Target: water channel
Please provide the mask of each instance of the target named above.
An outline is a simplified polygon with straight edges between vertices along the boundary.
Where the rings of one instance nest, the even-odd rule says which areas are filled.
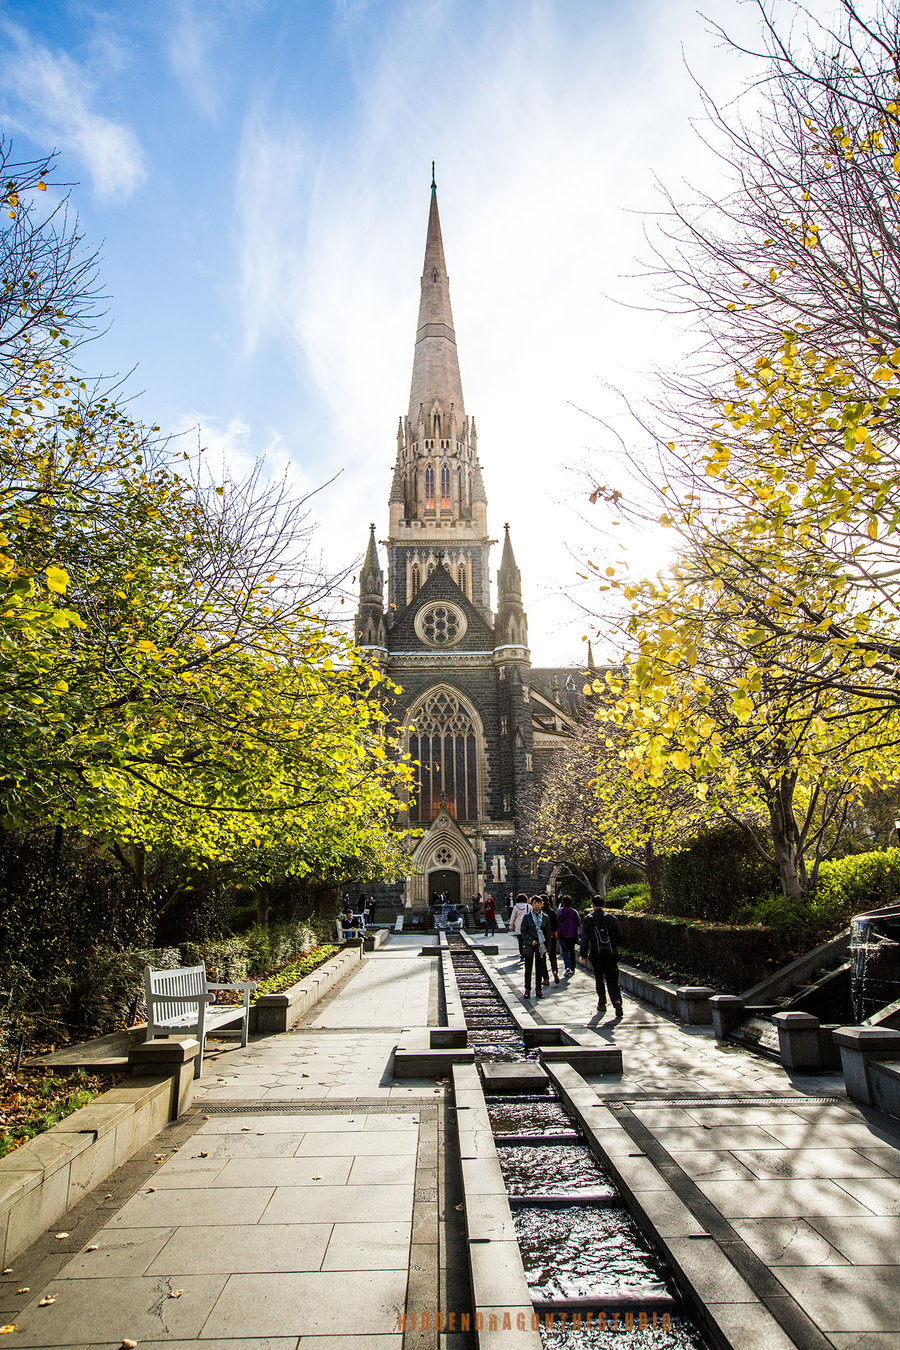
[[[548,1086],[546,1091],[525,1096],[485,1095],[486,1104],[524,1266],[545,1350],[708,1350],[708,1344],[684,1314],[673,1279],[629,1215],[617,1189],[558,1095]],[[451,934],[449,941],[455,977],[472,1047],[478,1062],[516,1062],[535,1059],[539,1051],[526,1048],[522,1031],[477,958],[462,938]]]

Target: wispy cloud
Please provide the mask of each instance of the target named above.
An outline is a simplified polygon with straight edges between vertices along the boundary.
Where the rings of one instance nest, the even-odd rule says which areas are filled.
[[[169,60],[174,73],[193,102],[207,119],[214,120],[219,112],[220,93],[213,66],[212,49],[218,37],[216,20],[210,12],[201,10],[190,0],[178,0],[176,7],[176,19],[168,41]]]
[[[396,7],[367,30],[364,9],[348,29],[342,7],[337,18],[347,42],[366,44],[350,58],[360,71],[355,108],[329,139],[313,143],[276,102],[259,102],[245,122],[237,173],[244,356],[262,356],[276,342],[289,354],[298,378],[313,382],[332,416],[324,461],[345,470],[325,531],[352,554],[373,506],[387,498],[397,416],[406,406],[432,157],[435,161],[467,407],[475,416],[494,524],[509,518],[525,583],[534,644],[544,659],[582,648],[560,629],[558,592],[570,589],[577,570],[570,551],[611,548],[583,527],[574,508],[575,485],[558,471],[595,452],[600,428],[578,409],[610,415],[609,383],[638,398],[646,389],[648,368],[679,351],[681,337],[645,311],[616,307],[611,294],[637,305],[649,303],[646,285],[626,280],[643,248],[644,213],[657,205],[653,173],[676,186],[683,176],[715,181],[715,163],[701,155],[689,124],[700,103],[680,57],[682,39],[704,78],[732,94],[736,68],[715,49],[691,0],[642,0],[626,7],[582,3],[519,5],[493,0],[476,7],[453,0],[419,0]],[[616,552],[648,548],[625,538]]]
[[[6,105],[1,114],[6,125],[49,147],[71,151],[86,167],[98,197],[109,202],[127,199],[137,191],[147,177],[142,148],[135,133],[128,127],[103,115],[92,106],[96,92],[96,79],[64,52],[53,51],[37,42],[19,26],[6,22],[0,29],[11,49],[4,62],[3,89]]]

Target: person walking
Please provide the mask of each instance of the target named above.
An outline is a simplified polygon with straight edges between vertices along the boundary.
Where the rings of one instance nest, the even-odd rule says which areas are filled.
[[[555,985],[560,982],[557,957],[558,949],[558,918],[553,896],[548,894],[544,902],[544,912],[549,922],[550,928],[550,935],[547,952],[549,969],[552,973]]]
[[[551,931],[549,917],[543,912],[544,904],[543,896],[533,896],[530,909],[521,920],[521,938],[524,948],[524,968],[525,998],[530,997],[532,977],[534,970],[536,996],[539,1000],[542,996],[542,986],[549,983],[547,968],[547,954]]]
[[[571,903],[570,897],[566,894],[562,899],[557,914],[557,925],[558,939],[563,959],[564,969],[564,976],[571,977],[574,973],[576,960],[575,948],[581,927],[581,918],[578,912]]]
[[[529,910],[528,896],[522,893],[517,896],[510,914],[509,927],[517,937],[519,949],[519,958],[520,962],[524,960],[525,952],[520,930],[522,921]]]
[[[617,917],[603,910],[603,896],[595,895],[592,899],[592,912],[584,917],[580,950],[580,962],[586,965],[586,956],[590,955],[598,998],[597,1013],[605,1012],[607,989],[617,1018],[623,1017],[622,999],[618,981],[618,949],[622,934],[621,926]]]
[[[471,905],[474,923],[478,925],[480,918],[480,913],[482,901],[480,893],[475,893],[472,898]]]
[[[493,897],[490,893],[486,893],[484,899],[483,911],[485,931],[485,938],[496,934],[496,903]]]

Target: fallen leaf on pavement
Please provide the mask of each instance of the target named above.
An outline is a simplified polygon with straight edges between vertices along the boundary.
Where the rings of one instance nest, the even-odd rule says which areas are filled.
[[[134,1350],[137,1345],[137,1341],[130,1339],[123,1339],[121,1343],[121,1350]]]
[[[463,1211],[465,1207],[463,1203],[461,1203],[456,1205],[456,1210],[459,1211]]]
[[[184,1291],[181,1289],[177,1289],[169,1292],[169,1298],[179,1298],[183,1295]]]
[[[88,1246],[85,1250],[89,1252],[94,1251],[99,1249],[99,1244],[93,1244]]]
[[[56,1297],[48,1295],[40,1300],[38,1306],[42,1307],[51,1305],[56,1302]]]
[[[25,1286],[17,1290],[17,1294],[25,1294],[30,1292],[30,1287]]]
[[[55,1233],[55,1239],[64,1239],[69,1237],[71,1233],[64,1231]]]
[[[0,1334],[7,1334],[17,1331],[17,1324],[12,1323],[10,1324],[6,1324],[0,1327]]]

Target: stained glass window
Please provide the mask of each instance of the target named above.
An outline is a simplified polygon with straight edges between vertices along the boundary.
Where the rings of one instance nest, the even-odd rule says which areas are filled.
[[[410,822],[429,823],[443,803],[453,816],[461,820],[477,819],[478,795],[476,729],[471,716],[457,697],[449,690],[439,689],[426,696],[420,708],[414,712],[409,735],[409,751],[412,759],[419,762],[415,770],[415,786],[410,801]]]
[[[434,511],[435,507],[435,474],[433,465],[428,465],[425,470],[424,478],[425,498],[425,509]]]

